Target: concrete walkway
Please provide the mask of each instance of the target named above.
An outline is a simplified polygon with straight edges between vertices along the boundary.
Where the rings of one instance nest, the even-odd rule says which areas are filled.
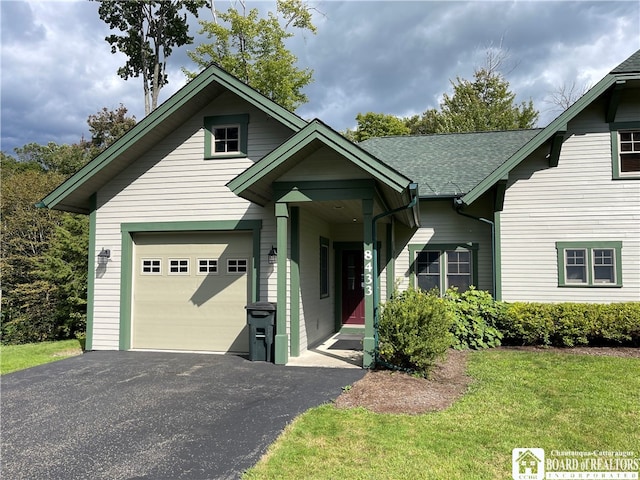
[[[80,356],[6,375],[1,377],[2,449],[1,470],[3,478],[16,480],[127,479],[235,479],[258,461],[266,449],[293,418],[311,407],[331,401],[341,394],[341,388],[362,378],[366,371],[356,368],[326,368],[279,366],[263,362],[250,362],[242,357],[227,355],[203,355],[184,353],[90,352]]]
[[[297,357],[289,357],[288,366],[321,367],[338,368],[362,368],[363,360],[362,342],[363,334],[350,332],[348,333],[336,333],[317,346],[303,352]]]

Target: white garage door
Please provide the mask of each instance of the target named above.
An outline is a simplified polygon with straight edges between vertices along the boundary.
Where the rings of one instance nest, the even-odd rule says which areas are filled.
[[[250,293],[252,238],[251,234],[237,232],[217,233],[199,233],[142,233],[134,235],[134,247],[132,317],[132,348],[247,353],[248,349],[248,337],[245,306],[249,301]]]

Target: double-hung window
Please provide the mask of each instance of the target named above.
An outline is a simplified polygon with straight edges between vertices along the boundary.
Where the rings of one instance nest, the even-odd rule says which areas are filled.
[[[613,179],[640,179],[640,122],[619,122],[610,124],[611,133],[612,161]]]
[[[558,286],[569,287],[575,286],[580,287],[611,287],[622,286],[621,263],[621,255],[622,243],[615,241],[605,241],[601,242],[556,242],[558,261]]]
[[[249,114],[240,114],[238,115],[225,115],[205,117],[204,121],[205,137],[205,158],[211,159],[220,158],[225,158],[246,157],[247,155]]]
[[[409,249],[413,262],[412,276],[414,286],[426,291],[437,290],[444,293],[448,288],[456,287],[460,292],[465,291],[472,285],[477,285],[477,244],[452,245],[432,244],[425,245],[410,245]]]

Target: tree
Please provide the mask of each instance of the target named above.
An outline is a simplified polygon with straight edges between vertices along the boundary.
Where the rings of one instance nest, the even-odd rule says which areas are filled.
[[[411,129],[412,133],[439,133],[508,130],[532,128],[538,119],[539,113],[534,107],[532,100],[515,105],[515,94],[509,90],[509,84],[495,68],[484,67],[475,70],[473,82],[457,76],[456,83],[452,82],[454,92],[452,97],[445,93],[443,100],[440,105],[440,111],[433,109],[427,111],[420,117],[415,116],[405,121]]]
[[[360,142],[372,137],[392,136],[401,135],[406,135],[410,134],[410,128],[399,118],[392,115],[380,113],[369,112],[365,114],[360,113],[356,116],[357,126],[356,131],[347,130],[344,134],[346,137],[355,142]]]
[[[113,34],[104,38],[111,46],[111,50],[114,54],[119,50],[129,58],[124,66],[118,69],[118,73],[124,80],[142,75],[146,116],[157,107],[160,90],[168,83],[166,71],[167,59],[171,54],[173,48],[192,43],[194,38],[188,35],[187,11],[197,17],[198,9],[207,4],[206,0],[100,0],[99,17],[113,29],[121,30],[122,35]]]
[[[558,107],[563,111],[567,109],[590,89],[589,85],[584,84],[581,86],[576,86],[575,80],[570,86],[565,83],[558,87],[552,92],[548,96],[549,99],[545,101]]]
[[[188,52],[189,57],[197,64],[203,68],[215,63],[272,100],[291,111],[307,101],[307,97],[302,93],[302,89],[312,81],[312,69],[300,69],[295,66],[297,59],[285,46],[285,40],[294,36],[287,28],[294,27],[302,31],[316,32],[316,27],[312,24],[311,11],[301,0],[276,0],[277,14],[269,12],[266,18],[260,18],[257,8],[247,11],[245,3],[241,1],[241,10],[231,7],[225,12],[214,10],[214,21],[199,21],[202,27],[201,34],[205,34],[213,43],[199,44],[193,52]],[[185,71],[188,77],[192,78],[197,74]]]
[[[43,145],[31,143],[15,150],[18,158],[2,153],[0,157],[3,179],[1,201],[3,239],[1,246],[2,291],[1,330],[3,343],[20,343],[69,338],[80,335],[85,330],[88,256],[88,238],[89,224],[86,216],[36,208],[35,204],[95,155],[101,152],[135,124],[135,118],[126,116],[127,109],[122,105],[113,112],[105,108],[88,118],[91,140],[69,145],[59,145],[53,142]]]

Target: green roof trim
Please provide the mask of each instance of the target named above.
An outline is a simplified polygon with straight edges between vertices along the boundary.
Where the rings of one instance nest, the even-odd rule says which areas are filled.
[[[529,142],[461,198],[464,203],[469,205],[479,198],[497,182],[523,161],[536,150],[556,135],[566,131],[568,122],[573,119],[589,105],[599,97],[604,94],[611,88],[616,86],[620,81],[640,79],[640,49],[601,80],[585,94],[541,131]]]
[[[234,194],[244,197],[250,196],[253,202],[256,198],[247,193],[254,186],[265,181],[269,181],[267,177],[285,164],[295,155],[316,141],[320,142],[371,174],[377,180],[388,186],[398,193],[404,193],[411,182],[410,179],[344,137],[316,118],[285,142],[226,184]],[[263,202],[269,200],[262,198]]]
[[[89,180],[97,175],[115,160],[188,103],[195,100],[198,96],[204,92],[211,83],[216,83],[243,99],[295,131],[304,127],[307,122],[300,117],[274,102],[216,65],[211,65],[169,98],[156,109],[144,118],[103,152],[97,156],[44,198],[37,206],[42,207],[54,208],[61,205],[66,198]],[[78,213],[88,213],[89,209],[85,206],[63,205],[63,210],[74,211]],[[87,196],[87,204],[89,195],[96,193],[92,191]]]

